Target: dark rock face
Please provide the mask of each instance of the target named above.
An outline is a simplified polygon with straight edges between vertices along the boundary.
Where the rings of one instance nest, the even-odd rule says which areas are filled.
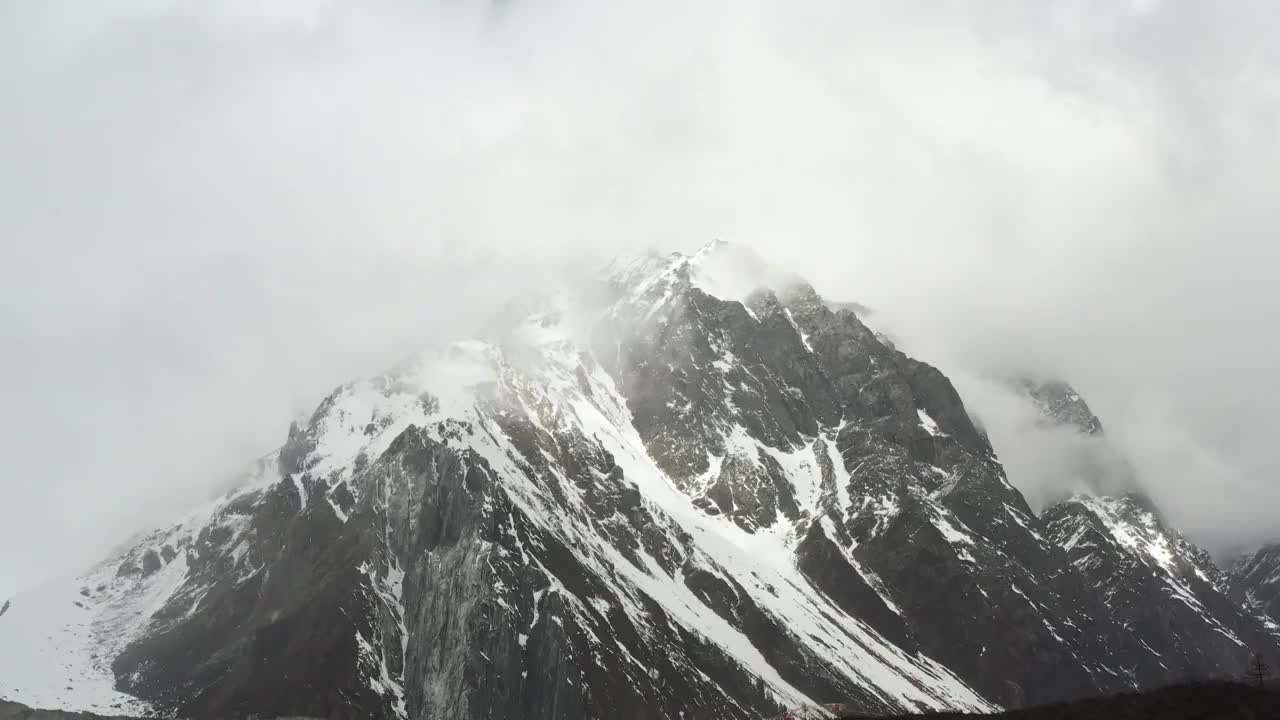
[[[163,565],[160,554],[153,550],[149,550],[143,555],[141,571],[144,576],[149,575],[159,570]]]
[[[799,567],[812,582],[849,614],[863,619],[884,637],[905,650],[917,652],[920,646],[906,622],[896,609],[888,604],[878,589],[872,586],[865,576],[844,556],[840,541],[829,537],[820,523],[813,523],[799,546],[803,549],[797,556]]]
[[[859,565],[881,580],[921,647],[1002,705],[1047,701],[1122,686],[1127,680],[1109,666],[1095,638],[1116,633],[1105,625],[1086,635],[1080,629],[1092,626],[1081,580],[1063,564],[1060,554],[1032,529],[1035,520],[1021,495],[1008,484],[985,436],[974,426],[954,388],[941,373],[888,347],[849,311],[831,312],[807,286],[789,294],[788,305],[807,335],[826,375],[844,395],[847,415],[833,443],[849,474],[848,496],[854,503],[842,517],[843,535]]]
[[[756,718],[789,706],[838,699],[865,714],[1044,703],[1164,681],[1174,672],[1209,672],[1235,660],[1230,641],[1159,627],[1193,622],[1152,575],[1083,514],[1066,507],[1040,522],[1013,486],[949,380],[938,369],[900,353],[847,307],[832,307],[805,284],[732,298],[714,288],[695,258],[651,258],[612,276],[607,306],[580,336],[553,303],[503,325],[498,340],[461,343],[381,377],[340,387],[232,492],[196,521],[145,537],[107,566],[108,582],[83,599],[114,598],[109,620],[145,612],[109,662],[117,687],[164,711],[198,719],[248,715],[427,719]],[[1257,629],[1198,585],[1189,592],[1236,637],[1254,639]],[[1062,539],[1076,526],[1094,530],[1106,568],[1084,559],[1085,546]],[[1188,573],[1220,582],[1208,559],[1181,545]],[[118,598],[134,586],[166,594],[133,607]],[[1109,591],[1117,578],[1131,596]]]
[[[621,324],[629,333],[609,333],[597,340],[597,356],[612,353],[609,366],[636,417],[637,427],[654,457],[694,495],[704,491],[710,511],[726,514],[750,530],[799,516],[809,525],[796,550],[800,567],[846,609],[889,637],[936,657],[992,699],[1009,701],[1009,693],[1041,702],[1123,685],[1114,670],[1090,666],[1088,644],[1068,640],[1091,621],[1062,600],[1084,591],[1081,581],[1064,563],[1060,552],[1031,531],[1034,518],[1021,495],[1007,483],[985,436],[974,426],[952,384],[936,369],[888,347],[848,309],[834,311],[806,285],[796,285],[781,298],[758,291],[743,305],[709,297],[682,267],[648,290],[657,299],[635,305],[637,320]],[[725,444],[726,428],[740,428],[758,446],[785,452],[812,442],[833,470],[819,505],[805,509],[760,476],[773,476],[771,464],[737,454]]]
[[[300,511],[292,486],[281,484],[236,498],[204,528],[187,555],[188,581],[154,617],[150,632],[120,653],[113,666],[123,690],[147,699],[163,709],[189,717],[243,716],[250,713],[355,718],[381,703],[357,677],[357,632],[370,632],[366,609],[370,594],[357,569],[370,556],[369,540],[353,526],[342,525],[327,505]]]
[[[766,293],[753,297],[749,305],[713,298],[691,282],[689,267],[680,267],[650,289],[643,302],[619,306],[611,322],[601,325],[594,339],[596,354],[616,381],[633,415],[636,428],[658,465],[695,498],[705,498],[719,511],[747,529],[768,527],[781,517],[796,518],[797,510],[789,485],[762,450],[734,443],[733,428],[767,448],[787,450],[816,435],[821,425],[835,425],[841,413],[827,380],[774,296]]]
[[[451,449],[414,427],[405,430],[360,480],[367,491],[344,522],[327,503],[299,510],[291,487],[281,483],[232,508],[249,514],[249,528],[237,537],[251,546],[243,557],[248,576],[217,567],[213,553],[192,560],[192,582],[208,579],[197,614],[188,614],[191,597],[183,592],[160,615],[173,619],[134,644],[117,660],[116,671],[131,691],[185,717],[299,714],[333,718],[412,717],[652,717],[653,708],[718,707],[729,717],[751,717],[746,709],[771,705],[756,686],[711,682],[714,670],[733,676],[738,670],[713,647],[671,627],[658,647],[642,639],[624,613],[574,606],[575,598],[595,598],[608,608],[622,605],[559,539],[539,531],[506,496],[487,461],[465,448]],[[665,678],[661,686],[625,667],[641,658]],[[627,524],[645,526],[653,520],[637,506]],[[616,646],[594,646],[596,637],[613,637]],[[565,583],[568,593],[547,592],[553,583]],[[270,573],[252,569],[267,557]]]
[[[1280,624],[1280,544],[1272,544],[1240,557],[1233,562],[1229,570],[1229,581],[1235,596],[1241,599],[1273,623]]]
[[[409,715],[417,717],[648,717],[653,708],[671,708],[679,702],[736,708],[725,717],[744,716],[744,708],[766,701],[749,687],[736,698],[725,695],[725,689],[679,669],[694,664],[691,656],[677,652],[660,657],[659,648],[648,643],[619,608],[624,603],[560,539],[541,531],[498,485],[496,471],[475,453],[450,449],[413,428],[398,438],[371,472],[375,497],[381,489],[388,505],[378,512],[387,514],[393,565],[405,564],[404,671]],[[647,674],[638,676],[632,658],[642,658],[675,678],[667,688],[656,685]],[[630,529],[653,521],[643,509],[636,506],[622,526]],[[689,639],[672,635],[662,639],[672,649],[690,648]],[[708,666],[727,661],[695,643]],[[420,488],[422,494],[401,498],[396,487]],[[611,636],[617,641],[612,647],[594,645],[591,639]],[[619,499],[627,493],[619,478],[612,493]],[[594,598],[596,603],[579,606],[577,598]],[[567,593],[551,591],[557,583],[564,583]],[[411,563],[412,558],[426,556],[430,562]]]

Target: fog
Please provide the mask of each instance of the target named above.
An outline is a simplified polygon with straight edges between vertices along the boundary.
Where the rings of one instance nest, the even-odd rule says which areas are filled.
[[[1023,411],[992,378],[1027,372],[1068,378],[1083,393],[1172,521],[1215,551],[1280,535],[1271,442],[1280,426],[1279,344],[1273,326],[1278,220],[1269,196],[1280,180],[1280,67],[1270,33],[1280,17],[1272,3],[1054,2],[623,1],[219,2],[152,0],[70,3],[17,0],[0,5],[0,373],[6,384],[0,419],[0,596],[91,561],[133,529],[170,518],[282,437],[334,384],[383,369],[414,348],[465,335],[509,298],[641,246],[688,251],[716,237],[742,244],[810,279],[829,298],[866,303],[904,349],[947,370],[991,433],[1014,481],[1036,499],[1054,494],[1053,440],[1025,430]]]

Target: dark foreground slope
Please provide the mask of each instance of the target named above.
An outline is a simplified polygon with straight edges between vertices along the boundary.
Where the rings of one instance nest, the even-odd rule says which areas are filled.
[[[879,720],[906,720],[910,718],[927,718],[931,720],[958,720],[964,718],[996,718],[1006,720],[1267,720],[1280,719],[1280,687],[1275,682],[1266,690],[1234,683],[1205,683],[1173,686],[1142,693],[1130,693],[1010,711],[995,714],[943,713],[922,715],[870,716],[855,712],[841,713],[836,705],[793,711],[771,720],[862,720],[875,717]],[[96,714],[33,709],[21,704],[0,700],[0,720],[135,720],[121,716],[104,716]]]
[[[904,718],[928,718],[932,720],[957,720],[963,718],[999,718],[1005,720],[1271,720],[1280,718],[1280,691],[1274,686],[1264,689],[1232,683],[1205,683],[1173,686],[1141,693],[1129,693],[1016,710],[990,715],[959,713],[943,713],[897,717]],[[870,717],[859,713],[835,714],[817,712],[793,711],[774,720],[808,720],[821,717],[851,720]]]
[[[78,712],[58,710],[37,709],[18,703],[0,699],[0,720],[142,720],[142,718],[113,715],[109,716],[86,712]],[[274,720],[315,720],[311,718],[296,716],[294,717],[279,717]]]

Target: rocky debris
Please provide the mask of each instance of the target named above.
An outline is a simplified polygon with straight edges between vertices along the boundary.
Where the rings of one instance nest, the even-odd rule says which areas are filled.
[[[860,717],[852,707],[841,703],[831,703],[833,704],[815,705],[791,709],[769,720],[841,720],[845,718]]]
[[[141,571],[144,576],[148,576],[159,570],[164,564],[159,554],[153,549],[149,549],[143,554]]]

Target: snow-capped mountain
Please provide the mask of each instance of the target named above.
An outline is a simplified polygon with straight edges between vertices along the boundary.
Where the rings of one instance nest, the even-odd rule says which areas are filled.
[[[423,353],[390,372],[338,388],[228,495],[170,526],[140,537],[83,576],[15,598],[0,619],[0,694],[30,705],[175,713],[194,718],[295,715],[341,718],[755,718],[787,708],[839,701],[867,712],[945,708],[983,709],[1068,698],[1151,683],[1177,674],[1156,643],[1148,655],[1130,626],[1140,607],[1118,606],[1077,543],[1064,552],[1065,521],[1041,522],[1015,488],[943,373],[890,347],[848,307],[832,306],[801,281],[780,277],[732,247],[715,244],[692,255],[648,256],[611,267],[597,292],[553,295],[497,322],[483,337]],[[1217,671],[1218,655],[1200,654],[1198,670]]]
[[[1078,495],[1046,509],[1039,519],[1046,535],[1065,550],[1073,567],[1102,593],[1106,610],[1134,642],[1115,655],[1143,686],[1219,673],[1237,673],[1254,650],[1280,647],[1280,627],[1233,595],[1229,575],[1218,568],[1209,555],[1169,526],[1150,497],[1137,490],[1115,495]],[[1079,432],[1102,440],[1102,424],[1070,384],[1054,381],[1025,386],[1048,422],[1074,428]]]

